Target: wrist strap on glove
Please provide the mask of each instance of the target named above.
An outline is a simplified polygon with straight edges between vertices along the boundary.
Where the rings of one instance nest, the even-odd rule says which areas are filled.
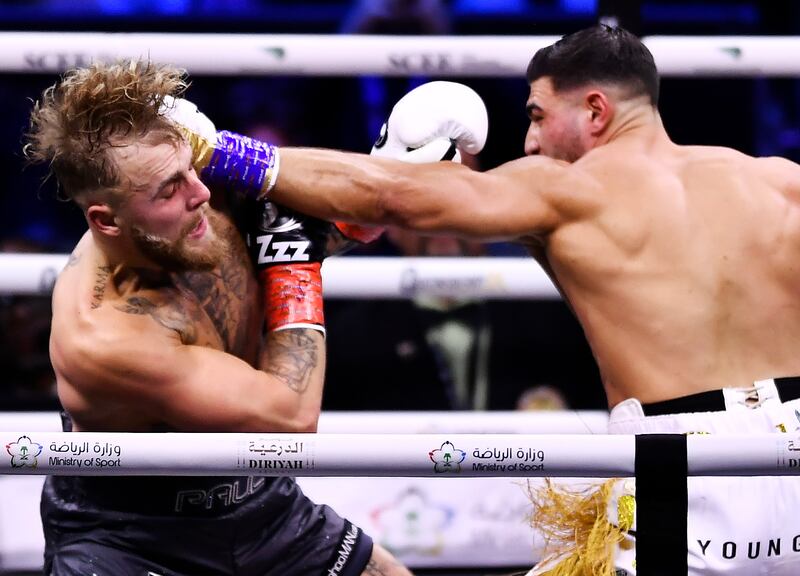
[[[206,150],[196,158],[196,166],[202,180],[207,184],[218,184],[245,197],[258,200],[265,198],[275,185],[279,170],[279,155],[277,147],[239,134],[227,131],[219,131],[217,135],[216,143],[210,154]]]
[[[313,262],[305,264],[274,265],[264,269],[261,273],[263,288],[267,329],[273,331],[295,328],[309,328],[317,330],[325,334],[324,321],[321,270],[321,262]]]

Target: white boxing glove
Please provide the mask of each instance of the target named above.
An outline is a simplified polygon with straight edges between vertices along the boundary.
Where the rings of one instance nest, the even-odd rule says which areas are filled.
[[[422,85],[409,92],[396,103],[371,152],[373,156],[393,158],[415,163],[449,160],[460,162],[459,148],[471,154],[480,153],[485,143],[488,130],[488,115],[485,105],[479,95],[466,85],[445,81],[434,81]]]
[[[164,96],[160,113],[168,118],[176,124],[182,129],[192,132],[203,138],[213,142],[216,138],[216,129],[214,123],[203,113],[198,108],[194,103],[184,98],[176,98],[170,95]]]
[[[213,122],[190,101],[183,98],[175,98],[166,94],[159,112],[174,123],[183,133],[192,148],[193,154],[193,164],[197,167],[205,167],[216,143],[217,137],[217,131]]]

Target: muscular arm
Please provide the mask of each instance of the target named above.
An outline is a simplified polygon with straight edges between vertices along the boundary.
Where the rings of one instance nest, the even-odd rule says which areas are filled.
[[[320,408],[325,359],[323,336],[315,330],[293,329],[269,333],[262,356],[263,370],[256,369],[233,355],[205,346],[183,344],[177,332],[146,316],[134,316],[110,308],[104,315],[103,324],[114,328],[94,328],[65,347],[59,346],[57,338],[53,348],[54,357],[71,389],[62,395],[67,409],[75,414],[77,421],[102,415],[105,406],[123,406],[139,421],[164,424],[173,428],[188,431],[246,431],[303,432],[315,430]]]
[[[776,157],[768,157],[755,159],[760,174],[772,185],[781,191],[796,204],[800,195],[800,165],[784,158]]]
[[[548,158],[530,157],[510,162],[496,169],[481,173],[450,162],[414,164],[363,155],[316,149],[282,148],[281,153],[281,171],[271,197],[276,202],[320,218],[342,220],[370,224],[390,224],[430,233],[446,233],[486,240],[515,238],[528,234],[547,235],[578,209],[582,198],[589,197],[596,187],[590,178],[580,171]]]

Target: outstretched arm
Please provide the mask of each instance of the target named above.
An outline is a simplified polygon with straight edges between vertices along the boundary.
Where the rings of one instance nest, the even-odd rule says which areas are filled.
[[[589,195],[596,186],[591,178],[578,169],[545,157],[527,157],[507,163],[495,169],[480,173],[456,163],[444,162],[413,164],[363,155],[317,149],[281,148],[281,173],[271,194],[274,201],[321,218],[376,224],[390,224],[427,233],[447,233],[487,240],[511,239],[530,234],[545,235],[579,212],[580,198]]]
[[[269,197],[275,201],[321,218],[376,224],[389,224],[428,233],[446,233],[486,240],[513,239],[527,234],[546,235],[570,216],[580,192],[592,187],[591,180],[568,164],[543,157],[524,158],[483,173],[475,172],[455,162],[437,162],[441,159],[458,159],[456,146],[472,153],[480,152],[486,139],[488,127],[487,113],[481,98],[467,86],[449,82],[430,82],[410,91],[393,108],[370,157],[327,150],[292,148],[280,148],[281,167]]]
[[[310,148],[279,148],[227,133],[209,148],[206,138],[197,138],[198,127],[189,130],[198,162],[204,180],[229,187],[251,197],[264,198],[319,218],[363,224],[390,224],[429,233],[448,233],[486,240],[511,239],[530,234],[546,235],[572,215],[587,191],[597,187],[581,171],[563,163],[543,157],[520,159],[484,173],[473,172],[454,162],[437,162],[441,160],[459,160],[457,147],[474,154],[482,150],[488,131],[487,111],[479,96],[467,86],[450,82],[429,82],[409,92],[395,105],[370,156]],[[172,111],[179,126],[195,126],[196,109],[188,102]],[[191,110],[188,119],[183,118],[184,107]],[[210,139],[214,129],[208,129]]]

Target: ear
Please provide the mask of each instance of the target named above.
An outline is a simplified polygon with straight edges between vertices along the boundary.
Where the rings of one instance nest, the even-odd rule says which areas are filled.
[[[615,108],[612,102],[604,92],[597,90],[592,90],[585,95],[585,104],[586,110],[589,116],[589,122],[591,134],[595,136],[603,132],[610,122],[613,116]]]
[[[90,226],[102,234],[113,237],[119,236],[121,232],[116,220],[116,217],[112,208],[106,204],[91,204],[86,211],[86,216]]]

